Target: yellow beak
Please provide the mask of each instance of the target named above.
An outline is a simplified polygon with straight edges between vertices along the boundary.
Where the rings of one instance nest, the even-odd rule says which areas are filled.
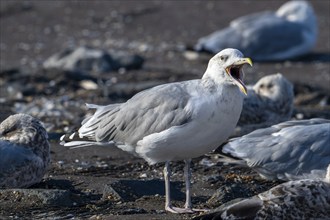
[[[249,58],[245,58],[241,59],[239,62],[238,60],[238,64],[241,63],[241,65],[246,64],[250,64],[248,65],[253,66],[252,60]]]

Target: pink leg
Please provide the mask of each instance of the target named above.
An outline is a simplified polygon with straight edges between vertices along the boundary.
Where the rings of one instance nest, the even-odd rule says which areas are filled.
[[[192,208],[191,199],[190,181],[191,173],[190,166],[191,160],[189,159],[190,160],[185,160],[185,165],[184,172],[186,188],[186,198],[185,207],[183,208],[173,207],[171,203],[170,192],[170,177],[171,173],[169,165],[169,161],[165,163],[164,171],[165,187],[165,194],[166,198],[165,205],[165,210],[174,213],[192,213],[196,212],[207,211],[207,210],[198,209],[194,209]]]

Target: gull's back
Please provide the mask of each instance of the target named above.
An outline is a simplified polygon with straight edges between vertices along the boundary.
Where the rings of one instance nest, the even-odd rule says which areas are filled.
[[[262,176],[268,179],[276,179],[289,180],[309,178],[323,178],[330,160],[330,120],[322,119],[309,119],[311,120],[292,121],[281,123],[265,129],[260,129],[253,132],[240,138],[236,138],[232,140],[227,144],[223,146],[222,151],[224,153],[240,159],[250,167],[256,170]]]
[[[39,157],[34,154],[31,149],[24,147],[5,141],[0,141],[0,188],[24,188],[34,184],[41,181],[45,169],[43,160]]]

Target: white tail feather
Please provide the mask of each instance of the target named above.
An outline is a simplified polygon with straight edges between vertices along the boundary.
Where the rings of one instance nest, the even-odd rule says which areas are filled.
[[[67,143],[61,142],[60,144],[66,147],[70,147],[70,149],[83,148],[83,147],[96,146],[114,146],[114,143],[112,142],[101,142],[85,141],[74,141],[70,142],[65,142]]]

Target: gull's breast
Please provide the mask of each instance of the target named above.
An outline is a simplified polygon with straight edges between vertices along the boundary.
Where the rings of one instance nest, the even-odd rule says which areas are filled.
[[[138,155],[142,157],[151,164],[164,161],[188,159],[200,156],[215,149],[223,143],[232,133],[236,125],[240,115],[242,107],[243,99],[238,93],[236,98],[235,94],[230,98],[217,101],[218,97],[209,97],[209,101],[205,102],[194,102],[193,108],[194,112],[194,117],[189,123],[179,126],[175,126],[161,132],[148,135],[138,142],[135,150]]]

